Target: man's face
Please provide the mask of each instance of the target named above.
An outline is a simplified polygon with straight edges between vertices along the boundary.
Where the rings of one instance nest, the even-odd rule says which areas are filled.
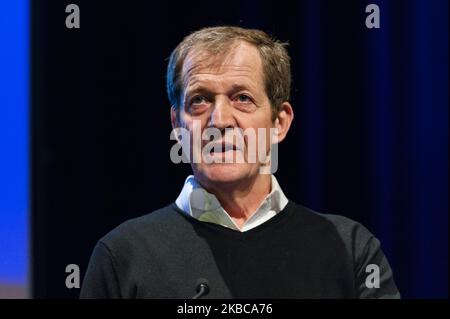
[[[187,57],[183,66],[182,77],[184,84],[184,89],[178,119],[179,125],[190,131],[192,140],[193,136],[194,122],[198,122],[202,134],[206,128],[252,130],[253,128],[257,135],[256,140],[262,140],[268,153],[270,146],[270,129],[273,125],[270,102],[265,91],[261,58],[257,49],[249,43],[242,41],[234,46],[228,54],[219,58],[200,52],[195,52]],[[248,138],[244,138],[244,150],[234,143],[237,148],[232,150],[225,148],[220,151],[209,153],[215,159],[222,159],[231,152],[234,159],[240,156],[244,159],[244,163],[225,163],[225,161],[206,163],[202,160],[198,163],[191,163],[194,174],[199,181],[205,186],[212,186],[222,183],[233,183],[253,178],[258,174],[261,164],[256,155],[256,161],[248,161]],[[220,140],[214,141],[221,143],[229,138],[223,134]],[[265,128],[265,135],[258,134],[258,128]],[[202,141],[202,147],[210,141]],[[196,150],[191,147],[192,153]],[[258,147],[256,142],[256,151]]]

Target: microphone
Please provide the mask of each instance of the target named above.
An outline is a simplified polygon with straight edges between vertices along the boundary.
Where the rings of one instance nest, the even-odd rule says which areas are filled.
[[[192,297],[192,299],[199,299],[199,298],[208,294],[210,290],[209,285],[210,287],[209,282],[207,279],[201,278],[197,280],[197,285],[196,290],[197,294]]]

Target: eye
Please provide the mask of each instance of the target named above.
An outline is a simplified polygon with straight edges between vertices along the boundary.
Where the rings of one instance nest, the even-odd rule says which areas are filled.
[[[196,95],[187,101],[189,101],[187,108],[188,112],[193,115],[199,115],[206,111],[208,108],[210,103],[206,97],[202,95]]]
[[[251,98],[247,95],[245,94],[241,94],[239,95],[238,95],[236,100],[241,103],[247,103],[252,102]]]
[[[201,104],[203,104],[207,102],[206,98],[204,96],[198,95],[196,96],[194,96],[190,101],[190,105]]]

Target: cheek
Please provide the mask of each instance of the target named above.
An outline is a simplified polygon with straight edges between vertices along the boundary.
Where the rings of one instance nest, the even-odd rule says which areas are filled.
[[[245,140],[247,152],[255,152],[253,156],[257,158],[263,154],[268,154],[271,148],[271,135],[272,133],[271,128],[273,128],[271,121],[250,121],[246,123],[245,127],[240,127],[245,131],[250,130],[254,132],[254,138],[250,138],[246,137]]]
[[[235,118],[238,126],[243,129],[252,128],[256,129],[260,128],[264,128],[270,125],[270,117],[267,117],[266,114],[260,114],[257,112],[253,112],[255,113],[248,113],[250,114],[242,113],[235,113]]]
[[[270,128],[274,126],[274,125],[271,120],[271,117],[266,115],[267,114],[262,115],[256,114],[247,115],[239,117],[237,122],[239,127],[240,128],[244,130],[250,129],[255,131],[256,135],[260,131],[262,132],[267,131],[267,133],[269,132]]]
[[[180,123],[182,127],[190,131],[191,133],[194,129],[195,128],[200,128],[203,132],[203,130],[206,125],[207,121],[205,118],[201,117],[193,117],[188,114],[184,113],[181,118],[181,119]]]

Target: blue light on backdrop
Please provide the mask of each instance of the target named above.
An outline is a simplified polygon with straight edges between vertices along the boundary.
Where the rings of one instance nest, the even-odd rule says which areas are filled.
[[[28,267],[28,151],[28,145],[29,65],[28,61],[29,47],[29,5],[28,0],[0,1],[0,148],[1,152],[0,159],[0,291],[2,286],[19,287],[19,291],[26,291]]]

